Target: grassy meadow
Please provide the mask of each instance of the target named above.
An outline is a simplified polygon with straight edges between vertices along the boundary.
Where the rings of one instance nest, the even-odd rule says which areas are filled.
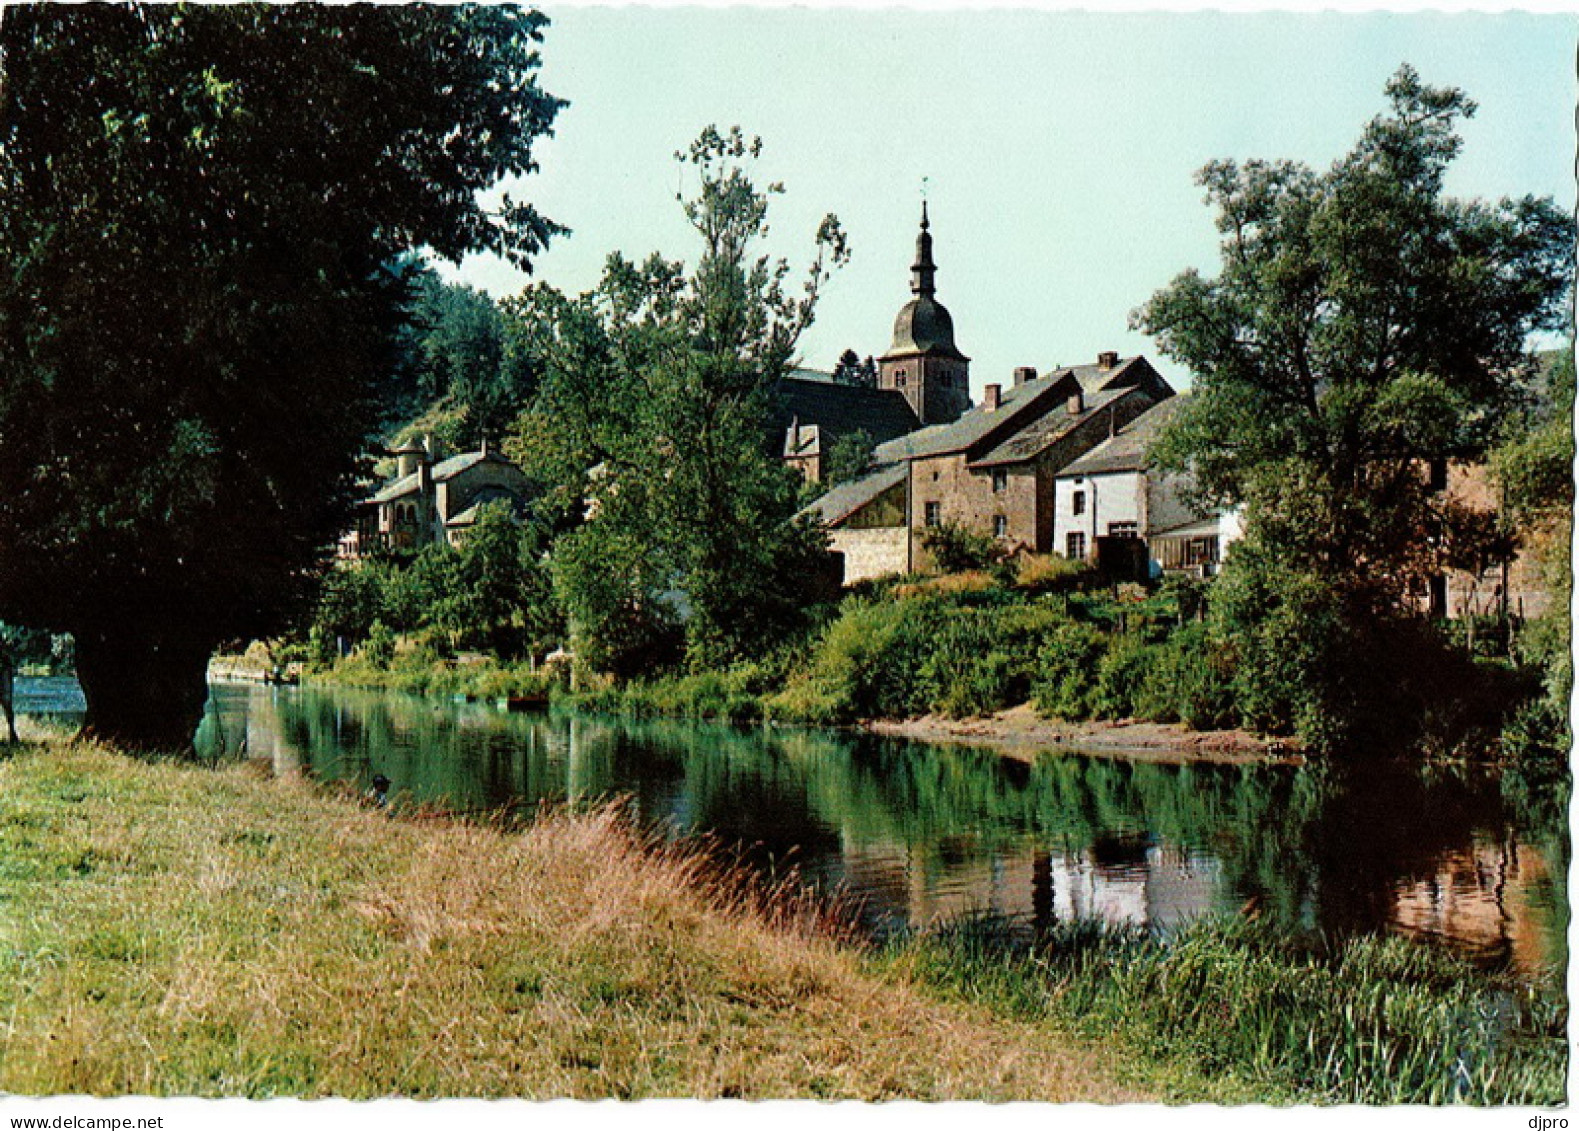
[[[244,766],[219,770],[140,762],[88,745],[21,746],[0,768],[0,1034],[0,1090],[16,1093],[377,1096],[970,1098],[1121,1101],[1147,1098],[1148,1092],[1123,1084],[1095,1047],[1033,1022],[1005,1022],[981,1007],[936,1001],[902,979],[871,970],[823,913],[786,893],[755,895],[693,850],[663,848],[635,834],[616,812],[553,813],[521,832],[436,818],[395,818],[299,780],[271,780]]]

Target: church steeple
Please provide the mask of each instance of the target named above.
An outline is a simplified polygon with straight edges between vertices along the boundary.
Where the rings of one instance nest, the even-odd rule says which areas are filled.
[[[936,300],[935,272],[929,216],[924,200],[910,283],[913,298],[903,306],[895,320],[892,342],[888,352],[879,360],[878,388],[901,391],[922,424],[952,421],[969,409],[968,360],[956,347],[952,320],[946,308]]]
[[[935,295],[935,277],[936,267],[932,255],[932,238],[929,231],[929,221],[927,211],[927,203],[923,201],[920,228],[916,244],[916,259],[912,266],[911,289],[913,294],[930,298]]]

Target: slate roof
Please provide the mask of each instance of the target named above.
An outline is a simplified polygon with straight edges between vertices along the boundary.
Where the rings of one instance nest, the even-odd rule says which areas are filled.
[[[1161,395],[1172,390],[1140,356],[1123,360],[1106,370],[1095,364],[1059,368],[1032,380],[1002,389],[999,408],[990,412],[978,404],[954,422],[930,426],[879,446],[877,453],[880,460],[912,459],[995,445],[986,455],[978,451],[972,462],[1007,463],[1030,457],[1068,428],[1047,420],[1038,441],[1019,446],[1026,454],[1015,454],[1008,449],[1014,440],[1004,432],[1032,428],[1030,422],[1041,413],[1059,412],[1065,422],[1080,419],[1067,416],[1062,405],[1077,383],[1087,400],[1087,413],[1112,401],[1116,396],[1102,398],[1096,394],[1152,384]]]
[[[1116,435],[1093,448],[1067,466],[1059,473],[1060,477],[1093,475],[1106,473],[1141,470],[1145,468],[1147,451],[1152,443],[1188,399],[1184,396],[1175,395],[1162,401],[1122,427]]]
[[[928,295],[921,295],[905,304],[896,317],[892,343],[884,359],[917,354],[930,354],[964,361],[968,360],[955,345],[952,317],[944,306]]]
[[[792,375],[781,381],[774,419],[775,434],[784,434],[796,420],[804,427],[814,426],[819,430],[823,451],[838,437],[863,430],[878,444],[911,431],[917,427],[918,420],[903,394],[897,391],[838,384],[831,380]],[[811,371],[797,370],[794,374],[803,374]],[[803,440],[801,452],[808,450]]]
[[[819,519],[825,525],[834,525],[868,504],[886,491],[904,482],[909,471],[905,463],[893,463],[878,468],[860,479],[840,484],[803,509],[799,514]]]
[[[1083,408],[1080,413],[1071,415],[1066,408],[1057,408],[1035,419],[990,450],[971,461],[973,467],[1002,465],[1022,462],[1036,457],[1079,425],[1104,412],[1123,398],[1137,394],[1130,386],[1100,390],[1083,395]]]
[[[434,482],[447,480],[485,461],[509,462],[494,452],[473,451],[448,458],[431,467],[431,477]],[[420,481],[418,471],[405,476],[386,482],[366,502],[375,504],[392,501],[418,490]]]

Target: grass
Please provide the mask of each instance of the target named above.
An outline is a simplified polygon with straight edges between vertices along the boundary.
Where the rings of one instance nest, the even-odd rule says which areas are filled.
[[[882,971],[837,937],[836,924],[803,899],[753,892],[695,848],[664,846],[640,835],[617,810],[547,813],[523,831],[436,818],[398,819],[298,779],[274,780],[245,765],[217,770],[137,761],[94,746],[51,742],[15,748],[0,769],[0,1087],[13,1093],[377,1096],[969,1098],[1120,1101],[1150,1097],[1121,1083],[1106,1054],[1040,1021],[1007,1019],[976,1003],[937,1000],[896,970]]]
[[[1164,942],[1142,931],[1083,923],[1062,925],[1034,944],[1000,918],[960,922],[894,948],[886,958],[891,970],[933,989],[943,1000],[974,1003],[1016,1020],[1054,1022],[1151,1059],[1144,1080],[1175,1098],[1211,1097],[1222,1102],[1556,1104],[1565,1103],[1567,1010],[1561,985],[1534,987],[1478,973],[1445,953],[1396,937],[1351,938],[1330,955],[1296,947],[1253,921],[1197,921]]]

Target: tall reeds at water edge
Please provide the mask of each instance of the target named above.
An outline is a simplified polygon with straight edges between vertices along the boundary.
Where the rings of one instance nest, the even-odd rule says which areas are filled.
[[[1196,921],[1166,936],[1090,921],[1062,923],[1032,939],[1022,924],[991,916],[958,920],[896,944],[889,957],[909,975],[949,997],[969,1000],[1016,1018],[1061,1022],[1092,1039],[1117,1040],[1135,1052],[1161,1057],[1263,1102],[1553,1104],[1565,1102],[1567,1005],[1559,975],[1535,984],[1477,970],[1439,949],[1397,937],[1363,936],[1322,948],[1295,944],[1260,923],[1237,918]]]

